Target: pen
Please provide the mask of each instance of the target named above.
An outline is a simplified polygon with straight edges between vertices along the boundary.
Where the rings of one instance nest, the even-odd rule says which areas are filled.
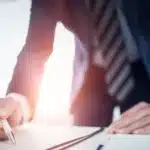
[[[61,143],[57,145],[51,147],[45,150],[65,150],[70,148],[83,142],[87,140],[100,133],[104,131],[102,130],[106,129],[102,127],[103,128],[98,129],[98,130],[91,133],[77,138],[67,141],[63,143]]]
[[[7,120],[5,119],[3,120],[1,120],[3,127],[5,133],[10,141],[14,144],[16,143],[15,137],[9,124]]]
[[[104,145],[100,144],[96,150],[102,150],[102,149]]]

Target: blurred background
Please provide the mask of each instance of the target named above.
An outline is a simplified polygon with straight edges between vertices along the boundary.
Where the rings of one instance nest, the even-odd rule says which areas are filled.
[[[43,123],[47,124],[64,125],[71,124],[72,120],[69,112],[69,99],[71,87],[73,66],[74,52],[74,37],[71,32],[65,29],[61,23],[58,23],[56,30],[55,40],[54,47],[54,51],[49,59],[45,65],[45,71],[41,86],[39,102],[36,111],[35,119],[34,121]],[[6,1],[0,0],[0,62],[0,71],[1,69],[0,78],[0,97],[4,97],[9,83],[12,76],[14,66],[15,67],[17,56],[21,50],[24,44],[26,39],[29,21],[31,4],[30,0],[8,0]]]

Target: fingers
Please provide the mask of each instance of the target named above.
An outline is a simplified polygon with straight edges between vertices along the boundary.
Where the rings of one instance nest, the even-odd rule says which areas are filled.
[[[140,120],[139,120],[128,126],[120,129],[115,129],[115,132],[121,134],[129,134],[134,133],[134,131],[144,127],[146,125],[150,124],[150,116],[147,116],[145,117]]]
[[[120,120],[115,122],[114,125],[115,128],[124,128],[129,126],[133,124],[137,124],[137,120],[138,121],[143,118],[149,115],[150,115],[150,107],[147,107],[147,108],[140,110],[139,111],[132,114],[128,114],[128,116],[123,117],[122,116]]]
[[[150,124],[146,125],[145,127],[138,129],[134,131],[133,130],[133,134],[150,134]]]
[[[15,127],[15,126],[19,125],[22,117],[22,111],[19,103],[11,98],[6,98],[8,99],[0,99],[0,119],[7,119],[11,127]]]
[[[22,115],[22,111],[19,103],[11,98],[6,98],[8,99],[0,99],[0,120],[3,119],[7,119],[11,127],[14,127],[20,124],[20,122]],[[7,140],[8,139],[5,133],[4,133],[2,124],[0,122],[0,141],[5,140]]]
[[[140,103],[129,110],[122,115],[120,120],[115,122],[115,127],[119,128],[123,128],[142,118],[147,115],[150,115],[150,105],[142,102],[143,103]]]
[[[149,104],[145,102],[141,102],[139,103],[133,107],[128,110],[129,111],[124,112],[122,116],[124,117],[130,115],[128,114],[133,114],[138,112],[139,110],[143,109],[149,105]]]
[[[8,100],[4,99],[0,99],[0,119],[7,119],[12,113],[13,112],[14,112],[19,105],[19,103],[10,98],[6,99]]]
[[[112,134],[115,133],[122,133],[126,134],[131,133],[135,130],[139,128],[141,128],[146,125],[150,123],[150,105],[145,103],[141,103],[137,105],[126,112],[122,115],[119,121],[115,121],[110,127],[108,131],[108,133]]]
[[[15,127],[19,125],[22,118],[22,117],[21,113],[22,115],[21,109],[17,109],[7,118],[9,119],[7,119],[11,127]]]
[[[4,132],[2,128],[0,130],[0,141],[8,140],[8,138]]]
[[[0,141],[8,140],[8,138],[5,133],[3,129],[3,126],[1,122],[0,123]]]

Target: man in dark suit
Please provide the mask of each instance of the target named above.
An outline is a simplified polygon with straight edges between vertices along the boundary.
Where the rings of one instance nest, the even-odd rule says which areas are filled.
[[[71,110],[74,116],[74,122],[76,125],[93,126],[106,126],[110,124],[112,120],[112,112],[115,105],[120,105],[122,112],[126,112],[122,116],[120,120],[112,124],[110,131],[110,133],[137,133],[146,134],[150,133],[150,111],[149,98],[150,98],[148,90],[150,85],[148,76],[144,66],[140,59],[136,56],[136,61],[127,62],[124,53],[126,53],[124,45],[129,43],[122,43],[121,39],[115,40],[119,37],[128,38],[127,32],[121,31],[125,34],[120,36],[120,28],[116,22],[114,23],[116,16],[116,7],[113,13],[110,12],[113,7],[114,2],[106,1],[100,3],[100,1],[94,1],[74,0],[67,0],[61,1],[57,0],[53,1],[47,0],[32,0],[31,16],[27,40],[25,45],[18,57],[18,62],[15,69],[12,80],[8,89],[8,95],[4,104],[1,104],[4,109],[0,109],[0,114],[1,118],[8,118],[12,124],[16,126],[24,120],[31,120],[34,114],[35,109],[38,97],[39,84],[41,80],[44,67],[44,64],[52,52],[52,48],[54,36],[54,32],[57,22],[61,21],[68,29],[72,31],[79,40],[81,45],[85,48],[83,55],[87,54],[85,61],[88,65],[87,69],[84,70],[84,80],[73,97]],[[121,56],[116,55],[111,64],[120,57],[124,63],[117,63],[121,65],[124,64],[125,69],[117,71],[118,76],[112,77],[110,75],[112,65],[109,68],[109,58],[107,61],[107,54],[109,49],[114,49],[114,45],[120,48],[116,48],[117,53]],[[112,14],[110,23],[106,28],[107,21],[101,22],[106,17],[102,18],[108,8],[109,15],[106,18]],[[101,58],[98,58],[99,61],[94,64],[95,59],[99,54],[97,53],[99,49],[102,50],[104,60],[104,64]],[[103,30],[106,33],[107,29],[111,38],[105,37],[107,34],[103,34]],[[122,28],[125,29],[124,20],[120,19],[120,24],[122,23]],[[98,4],[100,4],[101,9],[97,12],[94,8],[99,8]],[[76,53],[81,52],[77,45]],[[99,44],[95,44],[95,37],[98,37],[96,41]],[[110,24],[116,24],[111,28]],[[119,9],[117,12],[121,15]],[[129,69],[130,67],[132,71],[130,73]],[[76,83],[77,79],[72,81]],[[139,72],[137,68],[141,68]],[[112,78],[117,80],[109,80]],[[78,61],[75,58],[75,63]],[[105,52],[104,47],[107,49]],[[126,76],[120,76],[124,74]],[[111,29],[116,29],[111,31]],[[144,100],[145,102],[140,102]]]

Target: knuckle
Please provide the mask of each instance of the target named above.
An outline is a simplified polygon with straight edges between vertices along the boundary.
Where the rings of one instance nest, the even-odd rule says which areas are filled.
[[[150,106],[148,106],[147,108],[147,112],[150,116]]]
[[[127,134],[131,133],[131,130],[127,128],[128,129],[124,129],[124,133]]]
[[[141,128],[141,133],[146,133],[147,132],[147,128],[143,128],[142,130]]]
[[[8,112],[7,108],[1,108],[0,111],[0,118],[6,119],[8,115],[9,111]]]
[[[1,113],[0,111],[0,117],[2,118],[6,118],[7,116],[7,112],[6,111],[2,111]]]
[[[15,101],[13,98],[9,97],[7,97],[6,100],[7,103],[14,103]]]
[[[14,107],[12,108],[17,107],[21,104],[20,103],[12,98],[8,97],[6,103],[7,106],[10,107]]]
[[[138,104],[138,105],[142,107],[144,107],[148,106],[148,103],[147,103],[143,101]]]

